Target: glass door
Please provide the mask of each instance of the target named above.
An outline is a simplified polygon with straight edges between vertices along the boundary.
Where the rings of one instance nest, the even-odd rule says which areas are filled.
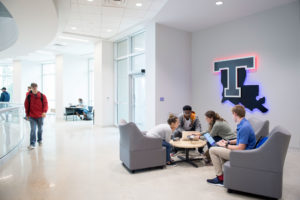
[[[140,130],[145,130],[145,97],[146,93],[145,86],[145,77],[142,73],[142,75],[133,75],[131,76],[132,80],[132,96],[131,105],[132,121],[136,123]]]

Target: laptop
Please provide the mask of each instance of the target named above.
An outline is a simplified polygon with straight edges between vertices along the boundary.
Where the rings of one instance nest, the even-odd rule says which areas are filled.
[[[213,138],[209,133],[206,133],[202,136],[204,136],[206,140],[210,143],[211,146],[218,146]]]

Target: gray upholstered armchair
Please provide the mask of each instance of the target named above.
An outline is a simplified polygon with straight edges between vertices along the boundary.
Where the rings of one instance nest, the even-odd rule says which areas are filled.
[[[127,168],[132,172],[135,170],[148,168],[153,167],[161,166],[161,167],[165,166],[166,162],[166,151],[164,147],[162,147],[162,139],[158,138],[151,138],[144,135],[137,127],[134,123],[130,122],[119,126],[120,136],[120,159]]]
[[[291,135],[287,130],[277,125],[272,131],[269,136],[269,138],[260,148],[251,150],[245,150],[241,151],[237,150],[230,153],[230,160],[224,164],[224,186],[230,190],[235,190],[255,194],[273,198],[281,198],[282,194],[283,168],[286,155]]]
[[[269,133],[269,120],[261,120],[257,118],[256,118],[253,117],[248,119],[249,122],[252,126],[254,130],[256,138],[256,142],[262,135],[262,137],[266,137]]]

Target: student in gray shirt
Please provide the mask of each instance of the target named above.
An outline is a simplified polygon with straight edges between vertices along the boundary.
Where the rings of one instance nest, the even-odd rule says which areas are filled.
[[[172,133],[176,130],[179,124],[179,122],[178,117],[172,114],[171,113],[167,121],[169,123],[167,124],[161,124],[149,130],[146,134],[146,136],[150,137],[159,138],[163,139],[162,146],[166,147],[166,155],[167,165],[171,165],[173,164],[171,160],[170,154],[172,147],[170,143]]]

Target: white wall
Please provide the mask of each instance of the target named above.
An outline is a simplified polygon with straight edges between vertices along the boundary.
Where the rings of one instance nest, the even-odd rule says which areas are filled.
[[[168,118],[170,112],[177,114],[182,112],[182,107],[187,104],[191,104],[191,85],[192,87],[191,72],[192,67],[191,58],[191,43],[192,37],[190,33],[172,28],[158,24],[156,25],[155,46],[155,84],[156,92],[155,96],[156,108],[156,124],[165,123]],[[164,101],[160,101],[160,97],[164,97]]]
[[[205,124],[203,115],[207,110],[212,109],[218,112],[234,126],[230,110],[233,105],[221,104],[221,92],[220,75],[216,75],[212,73],[212,69],[213,59],[222,57],[231,56],[254,52],[258,54],[260,59],[258,70],[253,73],[248,73],[248,78],[253,83],[259,83],[261,94],[266,97],[266,104],[269,109],[269,113],[263,114],[258,111],[251,113],[247,111],[247,117],[255,116],[264,119],[270,119],[270,129],[277,125],[281,125],[287,128],[292,134],[290,147],[300,147],[299,127],[297,123],[300,109],[300,81],[299,77],[300,73],[300,27],[299,2],[290,4],[224,24],[205,30],[194,33],[192,38],[192,77],[193,81],[192,88],[192,104],[196,105],[196,109],[200,114],[202,124]]]
[[[103,121],[103,126],[112,126],[114,123],[114,73],[113,52],[113,43],[111,42],[102,42],[103,49],[102,54],[103,58],[102,61],[103,79],[102,77],[103,85],[103,97],[102,95],[103,101],[103,114],[104,112]]]

